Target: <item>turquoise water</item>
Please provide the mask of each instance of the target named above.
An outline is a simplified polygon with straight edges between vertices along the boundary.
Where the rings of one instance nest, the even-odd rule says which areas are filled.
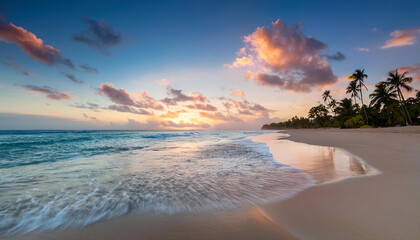
[[[130,212],[171,214],[187,212],[194,213],[263,203],[275,199],[287,198],[313,184],[313,180],[308,174],[275,161],[265,144],[253,142],[245,137],[261,133],[259,132],[227,131],[165,131],[161,132],[155,131],[0,131],[0,236],[71,227],[81,227],[93,222],[126,214]]]

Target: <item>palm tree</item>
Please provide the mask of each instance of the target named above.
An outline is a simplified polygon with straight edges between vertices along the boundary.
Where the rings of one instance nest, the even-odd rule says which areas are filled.
[[[412,125],[412,121],[409,113],[405,105],[405,100],[403,95],[401,91],[401,87],[409,92],[412,91],[412,87],[407,84],[411,83],[413,81],[413,77],[408,77],[405,75],[409,73],[407,71],[402,74],[398,74],[398,69],[396,69],[395,74],[393,72],[389,72],[388,76],[389,76],[384,83],[392,89],[393,89],[397,91],[399,100],[402,105],[403,111],[408,119],[408,120],[411,126]]]
[[[351,99],[347,98],[345,98],[338,102],[338,106],[337,106],[336,111],[340,117],[352,117],[357,114],[356,113],[355,105],[353,104]]]
[[[356,98],[360,97],[358,95],[358,90],[356,81],[350,81],[350,82],[347,88],[346,89],[346,94],[351,94],[352,99],[353,98],[356,105],[357,107],[357,103]]]
[[[375,85],[376,89],[368,96],[372,99],[370,104],[374,106],[377,110],[383,110],[385,109],[387,114],[388,120],[388,125],[391,125],[392,120],[389,111],[389,107],[391,103],[396,101],[397,97],[397,91],[392,89],[388,87],[384,83],[380,83]]]
[[[364,68],[363,70],[357,69],[352,75],[347,78],[352,79],[350,80],[355,81],[357,88],[360,94],[360,98],[362,103],[362,109],[363,109],[366,121],[366,124],[368,124],[368,119],[366,111],[364,106],[363,99],[362,91],[362,87],[365,87],[367,91],[368,90],[365,84],[364,83],[364,79],[368,77],[367,74],[364,73]]]
[[[416,90],[417,94],[416,92],[416,98],[419,99],[420,99],[420,90]]]
[[[336,105],[336,103],[337,103],[335,99],[334,100],[330,93],[330,90],[325,90],[323,94],[322,93],[322,97],[325,104],[326,103],[331,112],[332,112],[334,113],[334,109]]]
[[[332,99],[332,97],[330,94],[330,91],[329,90],[325,90],[322,96],[323,99],[326,104],[327,102],[328,101]]]

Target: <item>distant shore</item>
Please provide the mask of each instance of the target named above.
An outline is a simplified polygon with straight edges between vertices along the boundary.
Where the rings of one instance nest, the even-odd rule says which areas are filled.
[[[110,220],[96,223],[80,229],[69,229],[44,233],[34,233],[23,236],[16,236],[9,239],[420,239],[420,193],[419,189],[420,177],[420,127],[403,127],[399,128],[367,129],[316,129],[286,130],[285,132],[291,135],[288,140],[316,145],[338,147],[356,155],[381,172],[377,175],[357,178],[349,178],[342,181],[318,185],[302,192],[289,199],[263,206],[258,206],[201,214],[151,215],[137,215],[133,214]]]

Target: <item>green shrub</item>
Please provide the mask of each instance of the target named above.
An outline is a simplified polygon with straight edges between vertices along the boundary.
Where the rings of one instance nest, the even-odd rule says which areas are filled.
[[[372,126],[368,125],[364,125],[359,128],[372,128]]]
[[[344,124],[345,128],[359,128],[364,125],[366,124],[364,122],[362,116],[358,115],[358,116],[353,117],[347,120]]]

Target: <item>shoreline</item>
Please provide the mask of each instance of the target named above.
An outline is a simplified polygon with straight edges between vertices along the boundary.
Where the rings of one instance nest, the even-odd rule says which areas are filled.
[[[284,131],[291,135],[288,139],[294,141],[308,144],[341,148],[362,159],[382,173],[377,175],[351,178],[327,184],[317,185],[300,193],[289,199],[263,207],[270,216],[277,221],[289,231],[300,239],[420,239],[420,231],[418,227],[420,223],[420,193],[418,188],[420,181],[420,127],[406,127],[402,128],[341,130],[339,129],[318,129],[290,130]]]
[[[167,216],[130,214],[113,219],[101,221],[79,229],[70,229],[8,237],[7,239],[159,239],[309,239],[420,239],[420,205],[420,194],[417,190],[420,182],[420,159],[416,156],[420,156],[420,127],[411,127],[411,129],[368,129],[354,130],[322,129],[286,130],[291,135],[288,140],[314,145],[340,148],[358,157],[381,172],[380,174],[360,177],[354,177],[328,183],[318,184],[285,200],[270,203],[262,206],[246,207],[200,214],[178,214]]]
[[[274,159],[280,163],[297,169],[312,176],[316,185],[332,183],[343,180],[358,177],[365,177],[380,174],[380,171],[367,163],[361,157],[357,156],[342,148],[312,144],[308,144],[289,140],[290,135],[283,132],[277,132],[273,133],[266,133],[249,137],[252,141],[264,143],[268,148]],[[311,161],[304,161],[307,157]],[[302,154],[299,152],[305,152]]]

